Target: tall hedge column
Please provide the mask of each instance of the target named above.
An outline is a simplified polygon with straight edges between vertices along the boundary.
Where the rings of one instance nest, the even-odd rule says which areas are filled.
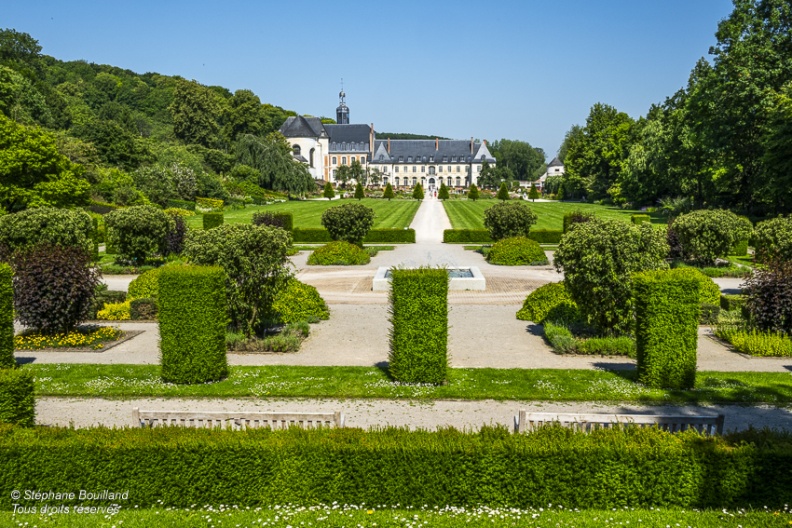
[[[7,264],[0,264],[0,423],[8,423],[29,426],[35,425],[35,412],[34,379],[31,373],[26,370],[17,370],[14,355],[13,297],[12,270]]]
[[[447,352],[448,328],[448,288],[449,278],[446,270],[422,268],[410,270],[392,269],[392,286],[390,295],[392,328],[390,341],[389,370],[394,379],[401,382],[442,384],[447,380],[448,359]]]
[[[694,387],[696,371],[698,325],[700,308],[699,301],[699,282],[682,270],[642,272],[633,276],[633,284],[636,309],[637,369],[639,382],[654,388],[688,389]]]
[[[163,380],[176,383],[202,383],[223,379],[228,373],[225,338],[228,321],[224,270],[220,267],[186,266],[163,268],[159,276],[159,323],[160,327],[162,375]]]
[[[14,356],[14,348],[13,339],[14,335],[13,314],[13,289],[12,278],[13,274],[10,266],[6,264],[0,264],[0,368],[16,368],[16,362]]]

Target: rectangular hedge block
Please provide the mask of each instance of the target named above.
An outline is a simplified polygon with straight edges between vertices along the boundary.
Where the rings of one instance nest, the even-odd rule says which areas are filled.
[[[421,268],[417,269],[393,269],[390,297],[390,308],[392,328],[390,339],[389,370],[392,377],[399,382],[441,384],[447,381],[448,361],[447,349],[448,331],[448,297],[449,277],[446,269],[438,269]]]
[[[528,238],[533,240],[541,244],[555,244],[559,243],[564,233],[562,230],[538,229],[531,229],[529,233]]]
[[[634,214],[632,215],[631,216],[631,220],[633,224],[639,225],[643,223],[651,223],[651,216],[647,214]]]
[[[651,388],[689,389],[695,385],[698,326],[700,314],[699,292],[700,282],[681,270],[664,270],[639,273],[633,276],[633,288],[636,310],[636,332],[638,380]]]
[[[486,244],[494,242],[490,236],[488,229],[452,229],[443,231],[443,243],[484,243]]]
[[[196,207],[196,203],[191,201],[182,200],[176,199],[169,199],[167,203],[169,208],[178,208],[187,210],[191,211],[195,211]]]
[[[177,383],[202,383],[223,379],[228,372],[225,337],[228,322],[225,280],[225,273],[221,267],[175,266],[162,269],[159,276],[159,317],[162,377],[165,381]]]
[[[35,412],[34,379],[32,374],[28,370],[10,369],[0,369],[0,423],[5,423],[26,426],[35,426]]]
[[[252,221],[253,225],[265,225],[278,227],[289,231],[293,231],[293,214],[289,212],[261,212],[253,214]]]
[[[371,229],[363,240],[363,244],[382,243],[415,243],[415,231],[412,229],[406,229],[392,228],[386,229],[382,228],[380,229]],[[327,243],[332,242],[329,232],[323,228],[295,228],[292,232],[294,243]]]
[[[17,365],[14,356],[14,345],[13,341],[14,333],[14,326],[13,321],[14,317],[13,300],[12,270],[10,266],[6,264],[0,263],[0,368],[13,368]]]
[[[223,212],[208,212],[203,214],[203,219],[202,217],[204,231],[210,229],[223,225],[224,221],[224,216]]]
[[[329,232],[323,228],[296,228],[292,230],[293,241],[295,244],[300,243],[327,243],[332,242]]]
[[[232,504],[242,508],[288,504],[365,504],[408,507],[489,506],[528,509],[560,504],[566,509],[579,508],[604,509],[629,507],[730,508],[753,506],[780,509],[790,501],[792,453],[788,438],[779,433],[757,431],[723,437],[703,437],[693,431],[673,435],[656,429],[606,429],[588,435],[552,427],[527,434],[512,434],[503,429],[485,428],[478,434],[445,429],[437,432],[391,429],[367,432],[357,429],[215,431],[189,428],[81,429],[49,428],[24,429],[0,426],[0,468],[5,490],[23,489],[57,490],[104,489],[129,491],[130,507],[189,508],[196,504]],[[64,503],[79,504],[78,498]]]

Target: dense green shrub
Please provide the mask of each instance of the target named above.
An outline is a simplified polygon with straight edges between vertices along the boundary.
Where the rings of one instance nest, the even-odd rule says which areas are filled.
[[[291,245],[291,234],[279,228],[236,224],[228,224],[209,230],[196,230],[189,233],[183,254],[187,259],[196,264],[221,266],[226,272],[227,297],[232,325],[248,337],[262,334],[268,321],[273,320],[272,305],[275,294],[291,276],[288,266],[287,250]]]
[[[168,207],[184,209],[190,211],[195,211],[196,203],[192,201],[181,200],[177,199],[169,199],[167,202]]]
[[[578,210],[565,214],[563,218],[563,232],[567,233],[573,224],[589,222],[597,217],[593,213],[585,212]]]
[[[92,256],[80,247],[43,244],[16,251],[10,260],[14,271],[14,304],[16,315],[20,322],[26,326],[34,328],[45,334],[67,333],[89,316],[94,302],[96,287],[100,281],[98,269],[92,263]]]
[[[156,298],[149,298],[143,297],[133,299],[129,302],[130,310],[130,320],[157,320],[158,306]]]
[[[412,195],[413,198],[419,200],[423,200],[424,198],[424,192],[422,187],[421,184],[416,184],[413,190]]]
[[[729,251],[729,256],[748,256],[749,239],[744,239],[737,242]]]
[[[748,239],[753,231],[750,221],[729,211],[723,210],[698,210],[681,215],[674,220],[672,228],[678,238],[684,259],[695,261],[701,264],[713,264],[716,258],[726,257],[734,246],[742,240]]]
[[[636,311],[637,367],[639,381],[647,386],[657,388],[689,389],[694,386],[697,362],[697,343],[700,308],[699,293],[699,281],[679,269],[638,273],[633,277]]]
[[[745,305],[746,301],[746,296],[742,294],[722,294],[720,298],[720,306],[722,310],[729,311],[742,311]]]
[[[383,198],[388,199],[389,201],[395,197],[395,196],[392,185],[389,183],[387,183],[383,194]]]
[[[212,198],[196,197],[196,205],[206,211],[215,212],[223,212],[224,203],[222,199]]]
[[[0,369],[0,423],[14,424],[25,426],[35,426],[35,411],[34,378],[30,371],[19,369]]]
[[[131,300],[127,300],[119,303],[106,303],[103,308],[98,311],[95,318],[99,320],[118,321],[127,320],[131,319]]]
[[[371,229],[363,240],[366,244],[381,243],[415,243],[415,229],[385,228],[380,228],[378,229]]]
[[[555,244],[559,243],[564,233],[562,230],[539,229],[532,229],[527,237],[538,242],[541,244]]]
[[[452,229],[443,231],[443,243],[489,243],[494,242],[490,236],[489,230],[483,229]]]
[[[576,353],[581,354],[593,355],[622,356],[633,358],[637,358],[637,352],[636,341],[630,337],[622,336],[620,337],[595,337],[578,340],[576,349]]]
[[[631,222],[634,224],[638,225],[644,223],[651,223],[651,216],[647,214],[634,214],[632,215],[631,216]]]
[[[119,209],[110,213],[105,216],[105,222],[108,230],[107,241],[108,245],[112,246],[121,258],[139,264],[144,263],[147,259],[156,254],[164,254],[168,251],[167,237],[169,232],[174,229],[174,222],[164,211],[153,206],[134,206]]]
[[[289,212],[261,212],[253,214],[252,221],[253,225],[265,225],[277,227],[290,231],[293,229],[293,214]]]
[[[345,241],[334,241],[318,248],[313,251],[307,260],[307,264],[312,265],[361,265],[368,264],[371,258],[368,252],[356,245]]]
[[[12,283],[12,270],[10,266],[0,262],[0,369],[14,368],[17,365],[14,357],[14,344],[13,340],[14,334],[13,288]]]
[[[475,202],[479,199],[480,195],[478,187],[473,183],[471,183],[467,194],[468,199]]]
[[[196,504],[223,504],[254,508],[282,504],[361,504],[409,507],[499,506],[526,509],[562,505],[566,509],[604,509],[629,507],[740,508],[750,505],[779,509],[789,502],[789,491],[792,487],[792,448],[788,433],[756,430],[706,438],[694,431],[672,434],[657,429],[630,427],[599,430],[588,434],[552,426],[519,436],[501,428],[485,427],[473,434],[449,429],[430,432],[394,428],[368,432],[357,429],[215,431],[186,428],[71,429],[53,428],[20,429],[7,426],[0,428],[0,473],[5,477],[5,489],[106,489],[127,491],[139,508],[160,507],[189,508]],[[58,461],[69,460],[68,472]],[[66,505],[84,503],[77,497]]]
[[[769,261],[765,267],[755,270],[752,276],[747,279],[744,289],[746,296],[746,307],[751,323],[760,330],[776,332],[792,335],[792,261],[775,259]]]
[[[487,256],[487,261],[496,265],[546,265],[548,260],[540,245],[536,241],[523,237],[512,237],[499,240],[492,246]]]
[[[361,246],[364,238],[373,225],[374,219],[374,211],[370,208],[360,204],[346,204],[341,206],[328,208],[322,214],[321,221],[322,225],[326,228],[333,240],[338,241],[344,241]]]
[[[506,201],[510,200],[510,197],[508,187],[505,181],[500,184],[500,186],[496,196],[497,200]]]
[[[294,243],[328,243],[333,241],[328,231],[323,228],[294,228],[291,233],[292,234]]]
[[[634,318],[631,274],[639,271],[663,268],[667,265],[665,259],[668,249],[664,233],[645,223],[639,226],[616,220],[594,219],[577,224],[568,231],[560,243],[554,257],[556,269],[564,272],[565,278],[564,282],[569,293],[589,322],[601,333],[608,335],[628,334],[632,329]]]
[[[148,298],[158,299],[158,277],[163,268],[156,268],[144,272],[130,282],[127,291],[127,295],[129,299]]]
[[[448,332],[448,289],[449,279],[447,270],[423,268],[417,269],[394,269],[392,271],[392,285],[390,295],[390,309],[392,328],[390,336],[389,369],[390,375],[397,381],[411,383],[422,383],[441,384],[447,382],[448,360],[447,348]]]
[[[92,320],[97,318],[97,313],[104,308],[105,304],[123,303],[126,299],[126,292],[123,291],[109,290],[106,284],[101,283],[97,285],[95,292],[95,299],[87,318]]]
[[[700,304],[720,305],[721,292],[719,287],[711,278],[695,268],[677,268],[675,271],[679,277],[684,276],[696,280],[699,284],[699,300]]]
[[[203,224],[203,229],[206,230],[212,229],[224,224],[224,212],[208,212],[203,214],[202,218]]]
[[[558,283],[548,283],[538,288],[529,294],[526,298],[521,309],[517,312],[516,316],[518,320],[532,321],[539,324],[543,323],[548,314],[555,311],[556,314],[560,314],[560,308],[565,306],[571,315],[578,311],[576,305],[567,291],[562,281]]]
[[[92,254],[94,248],[94,225],[90,215],[84,211],[73,209],[60,209],[48,207],[23,210],[19,212],[0,216],[0,246],[4,246],[6,252],[39,244],[46,244],[64,246],[77,246]]]
[[[286,286],[276,293],[273,303],[273,310],[277,318],[276,322],[286,324],[315,320],[328,320],[330,314],[327,305],[315,287],[303,283],[293,277],[287,282]]]
[[[225,272],[221,267],[175,266],[163,269],[159,277],[159,319],[162,377],[166,382],[190,384],[214,381],[224,378],[228,372],[225,342],[225,335],[227,326]]]
[[[782,260],[792,260],[792,216],[783,217],[782,215],[776,218],[760,222],[756,226],[754,232],[754,241],[756,258],[761,262],[772,260],[774,258],[778,258]]]
[[[529,236],[531,226],[536,223],[536,214],[531,211],[530,207],[524,203],[520,202],[502,202],[491,207],[485,210],[484,215],[484,225],[489,231],[491,238],[496,241],[504,238],[517,237],[521,236],[525,238]]]

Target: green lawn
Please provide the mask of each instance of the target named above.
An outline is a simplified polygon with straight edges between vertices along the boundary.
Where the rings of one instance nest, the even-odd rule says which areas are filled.
[[[30,364],[20,367],[33,372],[36,378],[36,394],[42,396],[132,398],[136,397],[278,397],[424,399],[582,401],[605,402],[631,402],[651,404],[685,403],[792,404],[792,373],[734,373],[698,372],[695,390],[672,390],[650,389],[635,383],[635,371],[617,372],[597,370],[512,369],[450,369],[450,383],[440,386],[394,384],[383,370],[375,367],[309,367],[283,366],[231,367],[229,377],[223,381],[209,384],[179,385],[161,382],[159,365]]]
[[[228,526],[246,527],[269,526],[307,526],[331,528],[350,527],[411,527],[428,526],[441,528],[464,527],[591,527],[611,526],[724,528],[777,527],[792,525],[792,516],[788,510],[779,511],[742,509],[693,511],[675,508],[588,510],[570,510],[561,505],[554,504],[539,508],[522,509],[489,507],[404,508],[400,509],[371,505],[290,505],[240,509],[232,505],[184,509],[163,508],[138,510],[131,504],[123,503],[119,513],[108,515],[103,513],[17,514],[0,512],[0,526],[34,526],[60,528],[141,528],[158,527],[162,528]],[[107,504],[88,503],[88,507]]]
[[[632,214],[643,213],[635,210],[621,209],[617,207],[582,203],[552,202],[525,202],[538,216],[537,222],[533,227],[537,229],[552,229],[559,230],[563,229],[563,218],[565,214],[579,210],[593,213],[599,217],[617,219],[630,222]],[[454,229],[484,229],[484,211],[499,202],[498,200],[489,199],[476,201],[462,200],[447,200],[443,202],[451,223]],[[651,213],[652,223],[666,225],[666,219],[656,213]]]
[[[373,209],[375,213],[374,228],[408,228],[421,202],[414,200],[389,200],[368,198],[359,201],[350,199],[341,200],[303,201],[290,201],[262,206],[249,206],[242,209],[229,209],[224,212],[225,223],[251,223],[253,214],[259,212],[278,212],[287,211],[293,213],[294,228],[321,228],[321,215],[326,208],[352,203],[359,203]],[[192,228],[202,228],[202,216],[198,214],[187,218],[187,225]]]

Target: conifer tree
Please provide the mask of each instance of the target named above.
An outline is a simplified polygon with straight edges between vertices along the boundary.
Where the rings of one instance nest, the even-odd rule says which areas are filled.
[[[335,193],[331,183],[328,181],[325,185],[323,193],[323,197],[327,198],[328,200],[332,199],[335,195]]]
[[[384,191],[383,197],[389,200],[389,201],[395,197],[395,195],[391,184],[389,183],[388,182]]]
[[[471,183],[468,193],[468,199],[475,201],[479,199],[479,192],[478,188],[475,184]]]
[[[509,200],[510,198],[508,188],[506,184],[506,182],[502,182],[498,192],[497,195],[497,199],[504,201]]]
[[[448,188],[445,184],[441,182],[441,185],[438,192],[438,198],[442,200],[446,200],[449,199],[449,192]]]
[[[422,188],[421,184],[416,184],[416,185],[411,196],[415,199],[419,200],[423,200],[424,196],[424,192]]]
[[[529,198],[533,201],[538,198],[540,196],[535,184],[532,181],[531,186],[529,192]]]
[[[354,198],[360,200],[365,197],[364,189],[363,188],[362,184],[358,182],[355,189]]]

